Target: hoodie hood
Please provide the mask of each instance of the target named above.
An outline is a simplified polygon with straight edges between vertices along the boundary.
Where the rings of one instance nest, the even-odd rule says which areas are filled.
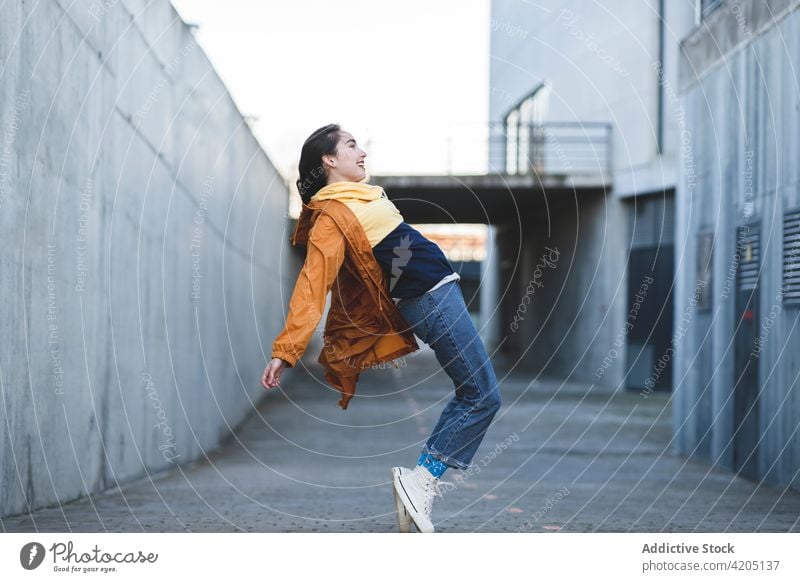
[[[375,200],[385,196],[384,189],[380,186],[357,182],[345,181],[341,181],[326,185],[311,197],[310,201],[333,199],[340,200],[344,202],[354,200],[361,200],[366,201]]]

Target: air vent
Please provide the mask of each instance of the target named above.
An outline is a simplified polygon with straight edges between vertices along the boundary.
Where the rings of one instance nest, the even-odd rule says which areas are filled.
[[[695,277],[696,281],[697,305],[698,310],[709,310],[711,307],[711,294],[713,286],[713,262],[714,232],[702,232],[697,234],[697,247]]]
[[[746,226],[737,228],[737,247],[739,258],[738,286],[741,291],[756,289],[758,281],[760,262],[760,238],[758,229],[752,226]]]
[[[800,305],[800,208],[785,212],[784,216],[783,247],[783,273],[784,303],[794,305]]]

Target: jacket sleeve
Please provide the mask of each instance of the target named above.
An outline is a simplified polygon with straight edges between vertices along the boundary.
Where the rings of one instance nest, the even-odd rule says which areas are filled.
[[[272,344],[272,357],[284,359],[292,368],[305,351],[310,340],[322,316],[328,294],[344,261],[345,249],[344,236],[332,218],[323,212],[315,222],[309,233],[306,258],[297,280],[289,305],[288,315],[283,329]]]

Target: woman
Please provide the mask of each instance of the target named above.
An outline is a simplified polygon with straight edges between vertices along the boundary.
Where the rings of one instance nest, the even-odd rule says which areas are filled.
[[[443,410],[413,469],[398,467],[391,469],[399,529],[408,533],[412,521],[420,532],[434,532],[431,514],[434,495],[440,495],[438,480],[448,467],[467,470],[501,402],[493,367],[467,310],[456,273],[438,246],[407,224],[381,187],[366,184],[365,154],[352,135],[333,123],[316,130],[302,146],[297,185],[304,205],[292,242],[308,240],[307,256],[291,299],[286,324],[272,346],[272,358],[263,372],[262,385],[266,388],[278,387],[284,368],[296,365],[321,317],[328,291],[336,284],[325,330],[325,346],[319,360],[327,368],[326,378],[343,393],[340,405],[344,409],[354,393],[358,371],[375,362],[389,361],[417,349],[414,335],[430,346],[454,385],[454,394]]]

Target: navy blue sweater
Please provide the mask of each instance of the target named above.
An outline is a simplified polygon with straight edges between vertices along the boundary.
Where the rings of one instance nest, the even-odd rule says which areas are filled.
[[[394,298],[403,299],[422,295],[447,275],[454,273],[452,266],[438,245],[426,238],[418,231],[405,222],[402,222],[373,248],[374,255],[386,274],[389,281],[390,295]]]

